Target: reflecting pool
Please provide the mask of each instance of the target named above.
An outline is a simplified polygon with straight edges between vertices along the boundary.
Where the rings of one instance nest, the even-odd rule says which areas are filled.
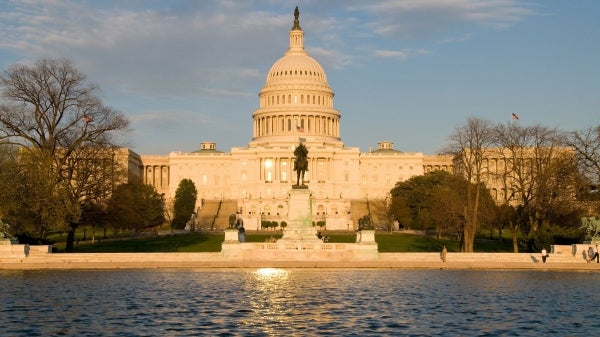
[[[592,336],[600,333],[599,295],[600,287],[600,272],[431,270],[331,269],[251,269],[243,270],[180,269],[145,269],[141,270],[79,271],[0,271],[0,336],[301,336],[322,335],[353,336],[428,336],[437,335],[460,336]]]

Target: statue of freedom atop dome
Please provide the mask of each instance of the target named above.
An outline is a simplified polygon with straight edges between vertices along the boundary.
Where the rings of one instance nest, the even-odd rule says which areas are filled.
[[[298,146],[294,151],[295,158],[294,165],[294,169],[297,173],[297,181],[295,186],[304,186],[304,176],[306,171],[308,171],[308,158],[307,160],[308,151],[304,144],[300,142]]]
[[[299,23],[299,10],[297,5],[294,11],[294,18],[295,16],[294,24],[292,28],[292,30],[301,30]]]

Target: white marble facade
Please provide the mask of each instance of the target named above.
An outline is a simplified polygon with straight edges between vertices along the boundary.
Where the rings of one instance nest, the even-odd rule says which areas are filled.
[[[327,228],[347,229],[351,200],[386,199],[395,183],[435,169],[452,170],[452,158],[443,156],[427,156],[422,153],[406,153],[394,149],[392,141],[382,141],[378,143],[378,148],[363,154],[358,147],[345,147],[340,136],[341,114],[334,106],[334,94],[328,83],[326,74],[321,65],[304,50],[303,33],[297,21],[289,32],[289,50],[274,63],[266,77],[266,82],[259,94],[259,108],[253,112],[253,137],[246,146],[233,148],[228,152],[218,151],[215,142],[202,142],[199,150],[190,153],[172,152],[167,155],[142,155],[144,182],[152,185],[171,199],[180,181],[185,178],[192,179],[197,187],[199,204],[202,200],[232,200],[237,202],[238,210],[245,216],[256,214],[283,215],[287,212],[288,193],[297,176],[293,170],[293,151],[301,140],[309,150],[309,169],[305,177],[313,198],[313,211],[315,218],[327,217]]]

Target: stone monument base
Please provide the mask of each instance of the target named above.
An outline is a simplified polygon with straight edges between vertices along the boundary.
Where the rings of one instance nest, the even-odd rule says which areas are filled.
[[[356,243],[325,243],[317,237],[317,231],[312,223],[312,213],[311,192],[306,188],[294,188],[290,191],[288,217],[288,225],[284,231],[283,237],[276,242],[254,243],[240,243],[237,237],[237,231],[226,230],[221,253],[224,258],[231,260],[254,261],[356,261],[377,260],[379,256],[378,249],[373,230],[365,230],[357,232],[357,238]]]
[[[318,239],[314,240],[297,241],[280,239],[276,242],[252,243],[243,243],[233,240],[225,240],[222,245],[222,249],[221,253],[224,258],[231,260],[254,261],[369,261],[379,259],[378,246],[374,239],[374,231],[359,231],[356,236],[360,238],[360,242],[354,243],[325,243]]]
[[[312,204],[310,198],[311,192],[307,189],[294,189],[290,190],[288,217],[289,218],[287,226],[284,230],[282,238],[277,242],[284,242],[286,243],[297,242],[308,243],[306,242],[319,243],[322,241],[317,237],[317,232],[312,222]]]

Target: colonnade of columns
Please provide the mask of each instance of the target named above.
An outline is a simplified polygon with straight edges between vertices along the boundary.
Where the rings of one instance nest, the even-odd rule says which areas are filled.
[[[161,187],[167,187],[169,184],[169,171],[170,167],[166,165],[146,165],[144,168],[144,183],[151,185],[158,188]]]
[[[296,173],[293,169],[294,157],[278,157],[276,158],[261,158],[259,162],[260,168],[259,170],[260,174],[259,180],[267,182],[274,182],[272,181],[283,182],[296,183]],[[304,178],[305,182],[311,181],[316,182],[324,182],[333,178],[333,166],[331,163],[331,158],[308,157],[309,165]]]
[[[254,137],[258,137],[276,135],[286,135],[302,133],[308,135],[318,135],[325,136],[340,137],[339,131],[340,127],[338,118],[315,115],[304,115],[300,116],[294,115],[272,115],[254,119]]]

